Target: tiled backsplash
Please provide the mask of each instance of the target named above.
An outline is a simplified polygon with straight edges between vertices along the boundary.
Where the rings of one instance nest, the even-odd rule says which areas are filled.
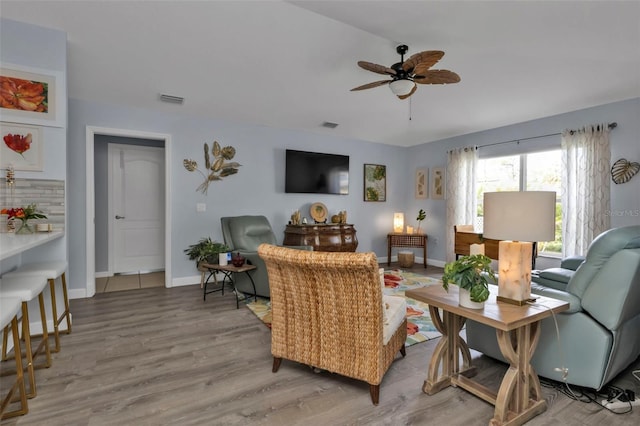
[[[48,219],[34,220],[33,223],[51,223],[55,229],[63,229],[65,222],[65,181],[57,180],[21,179],[16,177],[13,187],[13,191],[7,184],[3,177],[0,181],[0,208],[5,208],[22,207],[34,203],[36,204],[38,210],[42,211]]]

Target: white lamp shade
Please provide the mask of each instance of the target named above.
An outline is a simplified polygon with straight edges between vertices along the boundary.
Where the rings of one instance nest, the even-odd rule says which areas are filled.
[[[522,192],[506,191],[504,192],[490,192],[484,193],[484,222],[483,237],[491,239],[533,242],[544,241],[553,241],[555,237],[555,215],[556,193],[552,191],[526,191]]]
[[[402,233],[404,229],[404,215],[405,214],[396,212],[395,214],[394,212],[393,223],[393,228],[395,233]]]
[[[413,89],[415,85],[413,81],[406,79],[401,79],[393,81],[388,85],[393,93],[398,96],[403,96],[409,94]]]

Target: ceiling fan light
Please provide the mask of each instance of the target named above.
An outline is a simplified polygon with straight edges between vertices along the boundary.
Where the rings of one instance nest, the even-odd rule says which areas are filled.
[[[406,79],[399,79],[391,82],[389,85],[390,88],[393,93],[398,96],[403,96],[409,94],[414,88],[415,84],[412,80]]]

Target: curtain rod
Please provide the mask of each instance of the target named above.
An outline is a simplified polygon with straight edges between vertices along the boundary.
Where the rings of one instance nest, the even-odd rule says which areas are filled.
[[[555,133],[543,135],[512,140],[494,143],[480,146],[476,146],[476,149],[503,144],[523,141],[552,136],[562,135],[561,131],[560,133]],[[617,127],[617,122],[613,122],[608,124],[608,129],[612,129]],[[576,131],[572,130],[569,132],[572,134]]]

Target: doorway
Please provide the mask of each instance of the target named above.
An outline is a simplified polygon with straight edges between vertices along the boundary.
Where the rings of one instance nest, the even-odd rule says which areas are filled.
[[[164,147],[115,143],[107,141],[108,216],[106,222],[108,230],[108,264],[110,275],[164,270],[164,180]]]
[[[92,297],[96,292],[96,280],[111,276],[115,273],[131,271],[135,273],[163,270],[164,287],[171,287],[171,254],[170,211],[171,199],[170,186],[171,140],[170,135],[119,129],[87,127],[87,153],[86,248],[87,252],[86,265],[86,297]],[[109,238],[115,237],[114,224],[108,225],[110,218],[115,222],[115,216],[127,216],[114,211],[117,203],[109,201],[107,177],[110,166],[108,148],[110,144],[130,146],[117,154],[117,164],[130,163],[130,167],[132,182],[138,182],[141,171],[146,175],[152,175],[159,181],[153,201],[156,210],[161,210],[162,219],[146,217],[148,223],[144,224],[137,221],[140,203],[133,202],[131,211],[136,223],[123,233],[126,247],[140,249],[140,240],[136,238],[143,228],[148,227],[150,223],[157,228],[159,223],[160,236],[153,237],[146,243],[142,244],[145,255],[133,260],[125,255],[120,264],[114,258],[113,251],[123,253],[122,247],[116,248],[117,243],[112,243],[114,248],[109,247]],[[151,146],[153,150],[161,152],[162,156],[150,162],[143,158]],[[100,154],[96,155],[96,151],[103,152],[104,160],[100,160]],[[131,246],[126,241],[128,237],[128,242],[135,241]],[[148,257],[150,253],[154,256]]]

